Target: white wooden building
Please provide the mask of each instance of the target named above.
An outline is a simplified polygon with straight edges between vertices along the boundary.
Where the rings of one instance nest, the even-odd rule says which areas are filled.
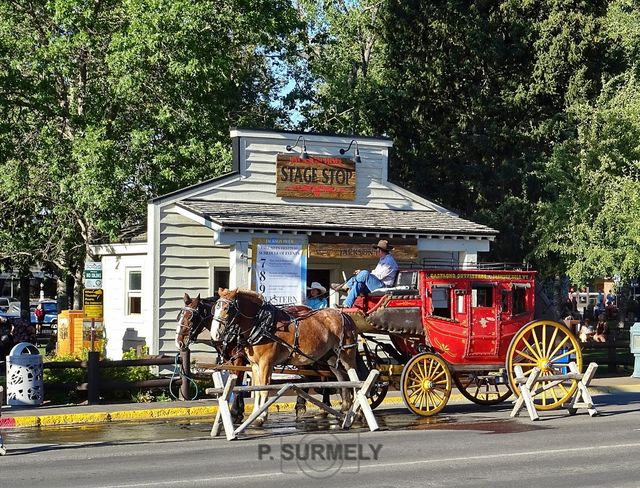
[[[340,282],[355,269],[372,268],[377,263],[371,245],[381,239],[388,239],[399,251],[396,259],[420,264],[427,260],[445,260],[455,266],[476,263],[479,252],[487,252],[497,232],[489,227],[471,222],[389,181],[388,158],[393,143],[390,139],[353,136],[341,136],[233,128],[232,133],[233,165],[231,173],[157,198],[149,202],[146,234],[135,242],[96,246],[103,263],[105,323],[109,357],[116,358],[122,353],[123,339],[144,340],[154,354],[175,352],[174,338],[177,315],[183,304],[183,294],[212,296],[219,286],[252,288],[252,245],[260,238],[291,238],[303,243],[307,250],[307,282],[320,281],[328,288],[330,282]],[[306,178],[303,183],[283,190],[284,170],[280,169],[281,159],[292,158],[294,164],[304,167],[308,161],[332,162],[344,157],[355,175],[345,193],[317,193],[317,180]],[[340,152],[351,145],[343,156]]]

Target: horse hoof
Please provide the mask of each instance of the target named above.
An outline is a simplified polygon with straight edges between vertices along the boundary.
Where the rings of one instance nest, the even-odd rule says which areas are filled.
[[[306,413],[306,408],[296,408],[295,412],[296,414],[296,420],[300,420]]]

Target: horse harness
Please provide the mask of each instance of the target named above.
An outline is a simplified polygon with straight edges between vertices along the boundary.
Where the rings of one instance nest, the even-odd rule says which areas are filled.
[[[298,354],[316,363],[323,358],[312,358],[299,349],[299,320],[307,318],[319,312],[319,310],[312,310],[301,316],[293,316],[284,309],[267,302],[263,302],[255,316],[251,317],[241,314],[236,300],[232,301],[220,298],[220,300],[228,303],[230,309],[234,309],[233,318],[226,320],[227,326],[223,336],[223,348],[226,348],[227,344],[234,342],[241,348],[275,342],[289,349],[289,355],[284,364],[288,364],[293,354]],[[294,325],[294,344],[290,344],[276,335],[278,318],[282,314],[286,315],[285,321]],[[241,336],[238,315],[252,320],[250,331],[246,339]],[[343,350],[356,347],[357,343],[345,345],[344,326],[344,316],[343,318],[343,326],[341,330],[340,345],[336,353],[338,359]]]

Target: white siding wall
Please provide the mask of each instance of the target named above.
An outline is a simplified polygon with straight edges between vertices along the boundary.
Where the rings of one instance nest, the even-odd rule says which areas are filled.
[[[151,346],[153,334],[150,297],[147,292],[146,296],[143,284],[141,304],[141,314],[127,315],[126,276],[127,268],[136,268],[141,270],[143,279],[150,270],[147,264],[146,246],[142,245],[139,254],[106,255],[102,257],[104,297],[104,318],[107,340],[107,356],[112,359],[121,359],[123,350],[123,338],[127,328],[134,328],[138,337],[143,337],[147,345]]]
[[[278,153],[288,153],[284,147],[295,142],[296,137],[291,135],[290,139],[262,138],[241,138],[241,147],[240,178],[192,196],[199,198],[232,201],[271,203],[288,203],[318,205],[351,205],[409,210],[428,209],[428,206],[411,199],[385,185],[387,176],[388,148],[373,141],[364,141],[359,146],[362,162],[356,164],[356,201],[320,199],[314,200],[277,197],[275,193],[276,173],[276,159]],[[339,156],[339,149],[348,147],[349,140],[337,138],[315,142],[307,138],[307,150],[310,155]],[[354,146],[348,154],[353,156]]]
[[[202,297],[212,296],[213,292],[211,278],[211,267],[229,267],[228,248],[214,247],[213,231],[177,213],[172,205],[162,209],[160,213],[159,264],[159,288],[158,292],[159,326],[159,353],[174,353],[176,349],[174,344],[177,316],[184,303],[183,296],[186,291],[193,296],[200,293]]]

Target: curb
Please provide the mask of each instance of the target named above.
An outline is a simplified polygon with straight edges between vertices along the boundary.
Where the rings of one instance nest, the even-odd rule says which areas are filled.
[[[95,424],[115,422],[147,421],[171,419],[199,419],[213,417],[217,414],[218,409],[217,405],[205,406],[166,408],[145,408],[137,410],[124,410],[109,412],[95,412],[32,416],[0,417],[0,429],[35,427],[44,427],[77,424]],[[633,385],[622,385],[614,387],[590,387],[589,391],[593,396],[606,394],[625,393],[640,393],[640,387]],[[267,410],[271,413],[294,413],[296,402],[276,402]],[[390,406],[403,405],[403,400],[401,396],[388,396],[381,404]],[[461,393],[452,393],[448,402],[468,401]],[[253,405],[247,405],[245,412],[250,413],[253,409]],[[308,410],[318,410],[314,405],[310,405]],[[331,403],[339,406],[338,400]]]

